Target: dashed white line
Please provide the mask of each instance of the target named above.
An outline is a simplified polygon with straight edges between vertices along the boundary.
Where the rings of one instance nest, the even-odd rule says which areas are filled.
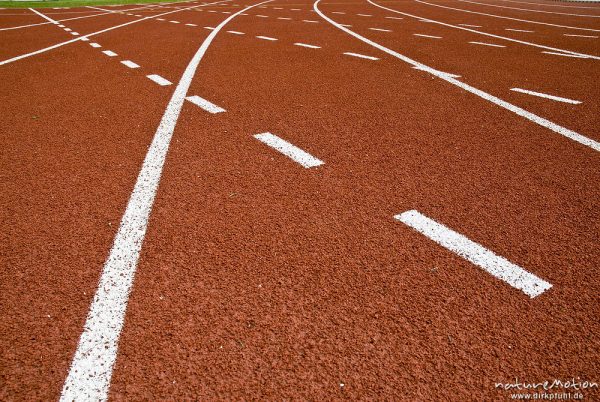
[[[504,48],[506,47],[505,45],[501,45],[488,43],[482,42],[472,41],[468,43],[479,45],[494,47]]]
[[[246,34],[244,32],[234,31],[226,31],[226,32],[237,35],[242,35]]]
[[[449,73],[437,70],[435,70],[437,75],[439,76],[441,75],[452,78],[461,78],[461,76],[456,74]],[[426,68],[422,66],[414,66],[411,68],[418,70],[424,71],[429,73],[433,71],[434,70],[430,68]]]
[[[77,32],[71,32],[71,35],[77,36],[81,35]]]
[[[392,31],[388,29],[376,28],[369,28],[367,29],[375,31],[388,32],[392,32]]]
[[[412,34],[415,36],[430,38],[438,39],[442,39],[442,37],[430,35],[422,34]]]
[[[302,20],[303,22],[312,23],[318,23],[318,21],[310,20]]]
[[[81,40],[83,42],[88,42],[89,40],[90,39],[86,37],[82,37]]]
[[[379,60],[379,58],[356,53],[350,52],[344,52],[343,54],[355,57],[371,60]]]
[[[383,18],[389,19],[398,20],[403,20],[403,18],[401,17],[387,16]]]
[[[531,298],[538,296],[552,287],[550,283],[525,270],[477,243],[426,216],[415,210],[411,210],[395,216],[395,218],[420,233],[447,249],[476,265],[495,277],[522,291]]]
[[[120,62],[129,68],[136,69],[134,68],[139,68],[140,66],[132,61],[128,60],[125,60]]]
[[[103,53],[108,56],[110,57],[114,57],[118,54],[110,50],[106,50],[101,53]]]
[[[156,18],[156,20],[161,21],[167,21],[165,19],[161,18]],[[196,10],[199,11],[201,10]]]
[[[357,16],[368,17],[372,17],[372,15],[368,14],[362,14],[358,13],[360,14],[356,14]]]
[[[537,92],[527,90],[519,88],[511,88],[511,91],[513,91],[530,95],[544,98],[560,102],[572,104],[580,104],[583,102],[579,101],[570,99],[556,96]]]
[[[184,25],[189,26],[195,27],[198,25],[191,23],[187,23]]]
[[[221,113],[226,111],[226,110],[216,105],[205,99],[195,95],[184,98],[187,100],[206,111],[212,114]]]
[[[292,20],[292,18],[286,17],[277,17],[277,19],[282,20]]]
[[[504,29],[507,31],[519,32],[528,33],[533,33],[534,31],[529,30],[515,29],[509,28]]]
[[[181,22],[172,20],[170,21],[168,21],[175,24],[179,24]]]
[[[573,37],[591,38],[598,38],[598,36],[587,35],[571,34],[564,34],[564,36]]]
[[[277,41],[278,39],[270,37],[264,36],[259,35],[255,37],[263,40],[273,41]]]
[[[343,15],[347,14],[345,12],[333,11],[332,14],[338,14]]]
[[[215,28],[214,27],[206,26],[202,28],[209,30],[214,30]]]
[[[583,55],[579,55],[567,53],[555,52],[545,51],[540,52],[546,54],[547,54],[560,56],[574,58],[586,59],[590,57],[588,57]]]
[[[89,44],[91,45],[90,46],[95,48],[99,48],[102,47],[100,44],[93,42]]]
[[[61,24],[59,24],[58,27],[63,28],[65,28],[65,26]]]
[[[277,136],[271,133],[267,132],[265,133],[253,135],[254,137],[263,143],[275,149],[306,168],[316,167],[324,164],[325,163],[310,154],[288,142]]]
[[[70,32],[73,30],[69,28],[64,28],[65,31]]]
[[[294,45],[308,48],[317,49],[322,48],[319,46],[313,45],[301,43],[294,43]]]
[[[295,8],[293,8],[289,10],[293,11],[301,11],[301,9]]]
[[[256,15],[256,17],[264,18],[268,18],[268,16],[264,15]]]
[[[172,84],[170,81],[164,78],[159,75],[155,74],[145,76],[148,78],[159,85],[163,86],[167,86]]]

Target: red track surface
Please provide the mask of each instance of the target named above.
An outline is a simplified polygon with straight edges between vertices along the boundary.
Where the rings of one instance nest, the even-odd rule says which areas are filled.
[[[338,29],[313,11],[313,2],[276,0],[239,15],[218,32],[199,65],[185,96],[197,95],[227,110],[214,115],[185,100],[172,138],[137,265],[107,396],[117,400],[251,399],[508,400],[513,393],[579,393],[588,401],[600,398],[599,389],[497,390],[495,383],[538,383],[555,379],[600,382],[599,312],[600,153],[590,148],[388,54]],[[150,144],[185,68],[212,30],[231,14],[255,3],[225,2],[219,5],[172,4],[61,22],[77,36],[51,23],[0,32],[0,76],[2,83],[0,218],[0,400],[56,400],[61,396],[98,283]],[[458,80],[593,140],[599,141],[600,60],[542,53],[546,49],[411,18],[361,1],[322,0],[317,7],[328,17],[368,39],[437,70],[461,76]],[[600,58],[600,39],[564,35],[600,36],[600,19],[499,8],[457,1],[426,0],[439,5],[520,19],[591,29],[599,32],[554,27],[459,12],[412,1],[373,1],[383,7],[452,25],[478,25],[469,29]],[[534,299],[393,218],[407,210],[417,210],[552,284],[551,288]],[[252,137],[270,131],[326,163],[309,170]],[[479,0],[498,6],[600,16],[600,4],[568,3],[575,8],[552,7],[566,3]],[[0,10],[0,29],[48,21],[28,10]],[[134,20],[173,11],[168,15],[135,23],[1,65],[3,61]],[[104,13],[87,8],[39,10],[54,20]],[[582,102],[574,105],[510,90],[519,88]],[[174,84],[163,88],[145,77],[156,73]],[[119,62],[130,60],[141,67],[131,70]],[[106,7],[114,12],[144,6]],[[347,52],[380,59],[353,58]]]

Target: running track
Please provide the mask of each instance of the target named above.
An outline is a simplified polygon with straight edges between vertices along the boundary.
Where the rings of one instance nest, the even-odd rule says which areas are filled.
[[[211,400],[252,399],[507,400],[512,392],[496,388],[495,384],[552,380],[600,381],[599,261],[600,207],[600,5],[532,0],[318,0],[222,1],[87,8],[0,9],[1,149],[0,400]],[[588,401],[600,397],[598,387],[581,391]]]

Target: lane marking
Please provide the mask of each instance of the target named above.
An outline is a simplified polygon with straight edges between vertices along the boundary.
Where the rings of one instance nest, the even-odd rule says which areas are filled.
[[[441,75],[443,75],[452,78],[461,78],[461,76],[459,75],[454,74],[440,71],[438,70],[436,70],[436,74]],[[428,68],[424,68],[420,66],[414,66],[411,68],[418,70],[428,72],[429,72],[433,69]]]
[[[234,31],[226,31],[226,32],[237,35],[242,35],[246,34],[244,32]]]
[[[120,62],[129,68],[133,69],[137,68],[140,68],[140,66],[132,61],[128,60],[125,60]]]
[[[70,32],[73,30],[69,28],[64,28],[65,31]]]
[[[164,86],[172,85],[172,83],[168,80],[164,78],[159,75],[155,74],[145,76],[148,78],[159,85]]]
[[[388,32],[392,32],[391,30],[379,28],[369,28],[367,29],[375,31]]]
[[[255,37],[263,40],[273,41],[277,41],[278,39],[270,37],[264,36],[259,35]]]
[[[318,21],[310,20],[302,20],[303,22],[312,23],[318,23]]]
[[[458,24],[458,25],[466,27],[478,28],[482,28],[483,27],[478,25],[464,24]]]
[[[372,15],[368,14],[361,14],[360,13],[356,14],[357,16],[368,17],[372,17]]]
[[[505,45],[501,45],[488,43],[473,41],[467,43],[473,44],[486,46],[495,47],[505,48],[506,47]]]
[[[332,14],[338,14],[343,15],[347,14],[345,12],[333,11]]]
[[[93,299],[69,372],[61,393],[60,402],[66,402],[75,400],[102,401],[107,400],[112,373],[118,350],[118,342],[123,326],[127,305],[154,201],[171,140],[190,85],[199,64],[213,40],[221,29],[239,14],[235,13],[224,20],[206,38],[187,66],[166,108],[147,153],[121,221],[111,249],[103,268],[98,287]],[[248,10],[257,5],[272,1],[268,0],[243,9]]]
[[[185,98],[185,99],[206,111],[212,114],[215,114],[225,112],[226,110],[216,105],[205,99],[195,95],[191,96]]]
[[[442,37],[429,35],[421,34],[412,34],[415,36],[430,38],[438,39],[442,39]]]
[[[316,167],[324,164],[325,163],[310,154],[288,142],[277,136],[269,132],[254,135],[254,137],[263,143],[275,149],[306,168]]]
[[[317,49],[322,48],[319,46],[313,45],[301,43],[294,43],[294,45],[308,48]]]
[[[114,57],[118,54],[110,50],[106,50],[101,52],[110,57]]]
[[[383,18],[389,19],[398,20],[403,20],[403,18],[401,17],[387,16]]]
[[[600,152],[600,142],[594,140],[539,116],[492,95],[444,74],[424,64],[414,60],[369,39],[345,27],[328,17],[318,9],[318,5],[321,0],[316,0],[313,6],[316,12],[325,20],[336,27],[359,40],[372,46],[409,64],[422,67],[426,71],[460,88],[492,103],[532,122],[594,150]]]
[[[410,210],[393,217],[445,248],[476,265],[495,277],[522,291],[531,298],[538,296],[552,287],[550,283],[525,270],[477,243],[426,216],[415,210]]]
[[[504,29],[507,31],[519,32],[528,33],[533,33],[534,31],[529,30],[515,29],[509,28]]]
[[[355,57],[371,60],[379,60],[379,58],[374,57],[360,54],[356,53],[348,52],[344,52],[343,54]]]
[[[177,24],[181,23],[178,21],[171,20],[169,22],[176,24]]]
[[[557,52],[542,51],[541,53],[553,55],[556,55],[566,57],[577,58],[584,59],[588,59],[589,57],[581,55],[576,55],[567,53]]]
[[[65,26],[60,24],[59,23],[58,27],[63,28],[65,28]]]
[[[571,37],[575,37],[592,38],[598,38],[598,36],[585,35],[571,34],[562,34],[565,36]]]
[[[100,48],[101,46],[100,44],[93,42],[89,44],[91,45],[89,46],[96,48]]]
[[[292,20],[292,18],[286,17],[277,17],[278,20]]]
[[[531,12],[549,14],[559,15],[572,16],[584,17],[595,18],[600,18],[600,15],[590,15],[578,14],[566,13],[547,11],[542,10],[524,9],[515,7],[511,7],[486,3],[482,3],[468,0],[457,0],[461,2],[479,5],[495,7],[497,8],[510,9]]]
[[[509,90],[522,93],[534,96],[540,97],[557,101],[572,104],[580,104],[583,102],[579,101],[570,99],[556,96],[537,92],[527,90],[519,88],[512,88]]]
[[[77,36],[80,35],[78,32],[71,32],[71,35]]]
[[[82,37],[81,40],[83,42],[87,42],[90,40],[88,38]]]
[[[195,27],[198,25],[196,24],[191,23],[187,23],[184,25],[189,26]]]
[[[256,17],[267,18],[269,17],[265,15],[256,15]]]

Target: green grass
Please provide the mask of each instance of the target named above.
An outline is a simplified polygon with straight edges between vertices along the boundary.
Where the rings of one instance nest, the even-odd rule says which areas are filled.
[[[158,2],[155,0],[57,0],[35,1],[0,1],[0,8],[40,8],[63,7],[94,6],[95,5],[132,4],[151,3]],[[160,0],[161,3],[173,1],[173,2],[182,0]]]

